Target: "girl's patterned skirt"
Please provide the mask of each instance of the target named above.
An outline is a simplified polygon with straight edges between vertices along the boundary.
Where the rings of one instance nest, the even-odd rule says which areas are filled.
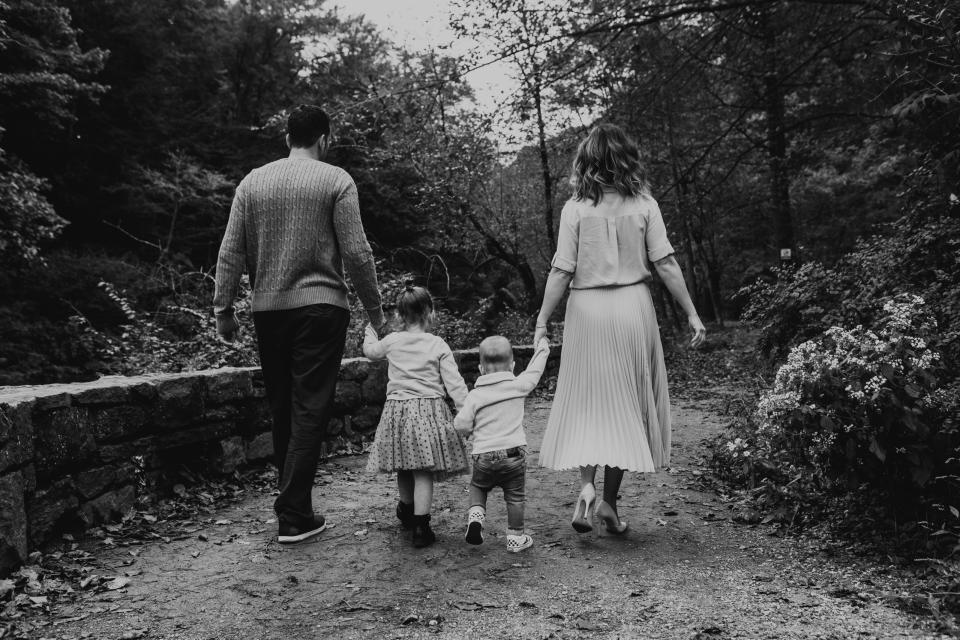
[[[367,466],[367,472],[391,473],[403,470],[431,470],[437,481],[466,472],[469,467],[466,449],[462,439],[454,429],[452,414],[443,398],[414,398],[401,400],[387,398],[377,429]]]

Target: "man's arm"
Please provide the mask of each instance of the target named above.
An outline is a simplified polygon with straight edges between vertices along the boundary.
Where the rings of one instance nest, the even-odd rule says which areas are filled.
[[[548,339],[542,337],[537,344],[535,352],[530,361],[525,371],[517,376],[516,381],[519,386],[524,393],[530,393],[537,385],[544,371],[548,357],[550,352]]]
[[[356,186],[352,179],[347,177],[348,182],[336,201],[333,218],[333,224],[344,266],[373,326],[379,328],[384,325],[384,321],[373,254],[365,234],[361,220]]]
[[[246,244],[244,219],[245,213],[245,195],[242,182],[236,191],[229,215],[227,225],[218,256],[213,304],[216,318],[218,335],[229,341],[234,341],[239,326],[233,308],[246,260]]]

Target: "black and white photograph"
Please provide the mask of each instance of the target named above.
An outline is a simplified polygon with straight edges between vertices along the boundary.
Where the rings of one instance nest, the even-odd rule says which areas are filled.
[[[290,640],[294,639],[767,640],[960,640],[960,4],[954,0],[0,0],[0,640]]]

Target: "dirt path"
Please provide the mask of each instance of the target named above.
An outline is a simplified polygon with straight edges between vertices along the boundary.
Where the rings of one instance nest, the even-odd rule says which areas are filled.
[[[438,636],[449,638],[872,638],[939,637],[916,627],[917,621],[884,603],[883,592],[897,587],[886,582],[883,566],[866,571],[828,559],[804,541],[770,536],[770,528],[732,524],[729,509],[718,495],[696,489],[701,441],[719,431],[723,419],[711,410],[716,398],[676,401],[674,465],[669,471],[624,479],[621,513],[632,525],[625,538],[575,533],[568,522],[576,490],[575,473],[557,473],[532,466],[528,478],[528,525],[536,546],[518,555],[504,549],[505,512],[499,494],[490,499],[486,544],[476,548],[462,542],[466,480],[438,485],[434,515],[439,544],[424,550],[413,549],[395,522],[393,483],[362,474],[365,457],[335,459],[325,466],[317,492],[332,528],[314,541],[291,549],[276,545],[271,496],[264,491],[222,510],[187,539],[95,551],[99,573],[106,575],[132,574],[125,589],[85,595],[57,610],[39,638],[410,638]],[[533,399],[528,406],[528,430],[533,451],[538,451],[550,405]]]

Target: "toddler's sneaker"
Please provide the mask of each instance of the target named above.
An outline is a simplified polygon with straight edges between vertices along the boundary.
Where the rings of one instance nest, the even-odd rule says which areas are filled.
[[[482,544],[484,540],[482,531],[485,518],[484,510],[480,507],[472,507],[468,513],[468,524],[465,536],[466,542],[473,545],[478,545]]]
[[[516,535],[508,534],[506,543],[507,551],[517,553],[531,547],[533,544],[533,540],[531,536],[527,534]]]

